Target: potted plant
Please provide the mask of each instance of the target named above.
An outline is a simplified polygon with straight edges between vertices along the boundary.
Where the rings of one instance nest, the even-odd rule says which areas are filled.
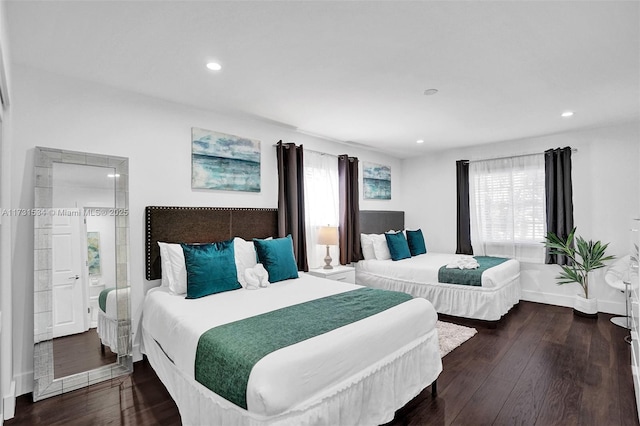
[[[574,305],[574,313],[591,317],[597,317],[597,299],[589,297],[589,273],[594,270],[606,266],[604,262],[614,259],[616,256],[604,255],[609,243],[594,242],[591,240],[587,241],[579,236],[575,237],[576,228],[574,227],[565,239],[559,237],[552,232],[547,233],[545,242],[545,246],[550,249],[550,254],[563,255],[569,259],[568,265],[559,265],[563,269],[556,278],[558,280],[557,284],[577,283],[583,288],[584,296],[577,294]]]

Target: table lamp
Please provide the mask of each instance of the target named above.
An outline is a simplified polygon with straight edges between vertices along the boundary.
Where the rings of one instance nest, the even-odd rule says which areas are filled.
[[[334,269],[331,265],[332,259],[330,256],[329,247],[331,245],[338,245],[338,227],[332,226],[323,226],[319,228],[318,235],[318,244],[326,245],[326,255],[324,259],[325,263],[322,269]]]

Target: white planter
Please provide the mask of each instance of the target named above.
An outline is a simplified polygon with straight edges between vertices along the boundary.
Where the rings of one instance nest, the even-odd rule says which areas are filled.
[[[588,299],[580,295],[576,295],[574,301],[574,313],[584,316],[591,317],[597,317],[598,308],[597,305],[597,298],[590,298]]]

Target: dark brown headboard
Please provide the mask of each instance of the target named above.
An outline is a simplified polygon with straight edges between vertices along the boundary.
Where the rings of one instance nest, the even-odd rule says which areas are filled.
[[[404,229],[404,211],[385,211],[361,210],[359,214],[360,222],[360,232],[366,234],[381,234],[387,231],[392,230],[399,231]]]
[[[145,217],[146,229],[145,234],[146,280],[161,279],[161,266],[159,248],[157,242],[180,243],[207,243],[228,240],[237,236],[245,239],[273,237],[277,237],[277,209],[255,208],[180,207],[154,206],[148,206],[145,210]]]

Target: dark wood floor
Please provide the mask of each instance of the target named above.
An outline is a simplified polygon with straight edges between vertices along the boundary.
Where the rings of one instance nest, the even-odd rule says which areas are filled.
[[[433,399],[428,388],[398,412],[391,425],[638,425],[630,365],[630,346],[623,341],[626,331],[610,323],[610,315],[600,314],[597,320],[575,317],[570,309],[521,301],[519,306],[502,319],[494,329],[465,320],[446,320],[477,327],[478,334],[443,358],[444,370],[438,380],[438,397]],[[15,419],[6,422],[6,426],[42,424],[59,425],[179,425],[180,420],[177,408],[147,362],[138,362],[131,376],[93,386],[33,404],[28,395],[18,398]]]
[[[628,331],[612,324],[609,320],[613,315],[599,314],[597,320],[574,316],[571,309],[527,302],[522,302],[492,329],[476,326],[479,333],[467,342],[443,358],[443,371],[438,379],[438,397],[432,400],[426,390],[397,413],[392,425],[639,425],[632,380],[630,346],[623,340]],[[472,321],[458,320],[458,324],[473,325]]]
[[[53,340],[54,364],[54,377],[58,378],[86,371],[116,362],[117,356],[106,346],[103,354],[101,350],[100,339],[95,328],[91,328],[87,332],[57,338]]]

